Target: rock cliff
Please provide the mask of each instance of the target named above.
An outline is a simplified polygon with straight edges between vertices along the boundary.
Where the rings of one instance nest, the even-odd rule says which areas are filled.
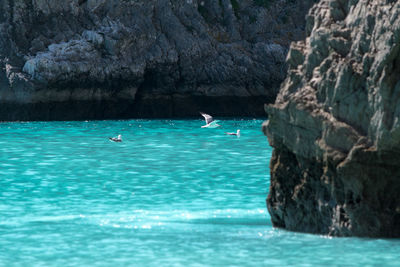
[[[280,84],[286,72],[285,59],[290,41],[304,38],[305,15],[313,1],[277,0],[66,0],[2,0],[0,6],[0,120],[104,119],[109,118],[185,116],[198,115],[199,110],[212,112],[216,115],[263,115],[262,103],[274,101]]]
[[[390,0],[323,0],[312,8],[307,18],[307,36],[305,40],[292,44],[286,60],[289,66],[288,75],[274,104],[265,107],[270,118],[262,127],[274,149],[271,164],[271,186],[267,204],[274,225],[290,230],[344,236],[400,237],[400,55],[400,2]]]

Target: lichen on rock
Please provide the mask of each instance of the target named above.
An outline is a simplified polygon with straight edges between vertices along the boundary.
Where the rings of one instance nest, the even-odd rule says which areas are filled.
[[[267,205],[274,225],[290,230],[342,236],[400,237],[400,231],[400,107],[400,3],[396,1],[326,0],[314,5],[307,18],[308,35],[305,40],[292,45],[287,60],[289,66],[288,75],[282,85],[275,103],[265,107],[269,120],[263,124],[263,129],[274,149],[271,165],[271,184]]]

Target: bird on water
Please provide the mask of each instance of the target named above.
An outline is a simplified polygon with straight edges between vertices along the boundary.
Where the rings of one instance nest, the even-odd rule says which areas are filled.
[[[240,129],[238,129],[235,134],[235,132],[226,132],[227,135],[231,135],[235,136],[240,137]]]
[[[109,137],[109,140],[115,142],[122,142],[122,137],[123,136],[119,135],[116,137]]]

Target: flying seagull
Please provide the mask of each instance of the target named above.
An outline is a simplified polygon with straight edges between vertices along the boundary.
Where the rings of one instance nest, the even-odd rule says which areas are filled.
[[[123,136],[119,135],[116,137],[109,137],[110,142],[111,141],[118,142],[122,142],[122,137]]]
[[[234,135],[238,137],[240,137],[240,129],[238,129],[236,133],[232,132],[226,132],[227,135]]]
[[[220,125],[216,123],[220,120],[214,120],[213,117],[207,114],[200,112],[200,113],[205,119],[206,123],[207,124],[200,127],[203,128],[215,128],[220,126]]]

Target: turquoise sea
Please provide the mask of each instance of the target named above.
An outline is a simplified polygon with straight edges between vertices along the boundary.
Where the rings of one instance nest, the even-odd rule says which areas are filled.
[[[139,120],[117,121],[0,123],[0,266],[400,266],[400,240],[394,239],[330,238],[323,236],[289,232],[273,228],[265,204],[269,186],[269,163],[271,148],[262,133],[260,119],[233,119],[220,121],[221,127],[214,129],[202,129],[203,119],[193,120]],[[109,142],[108,137],[122,135],[123,143]],[[226,131],[233,132],[241,128],[241,137],[224,135]]]

